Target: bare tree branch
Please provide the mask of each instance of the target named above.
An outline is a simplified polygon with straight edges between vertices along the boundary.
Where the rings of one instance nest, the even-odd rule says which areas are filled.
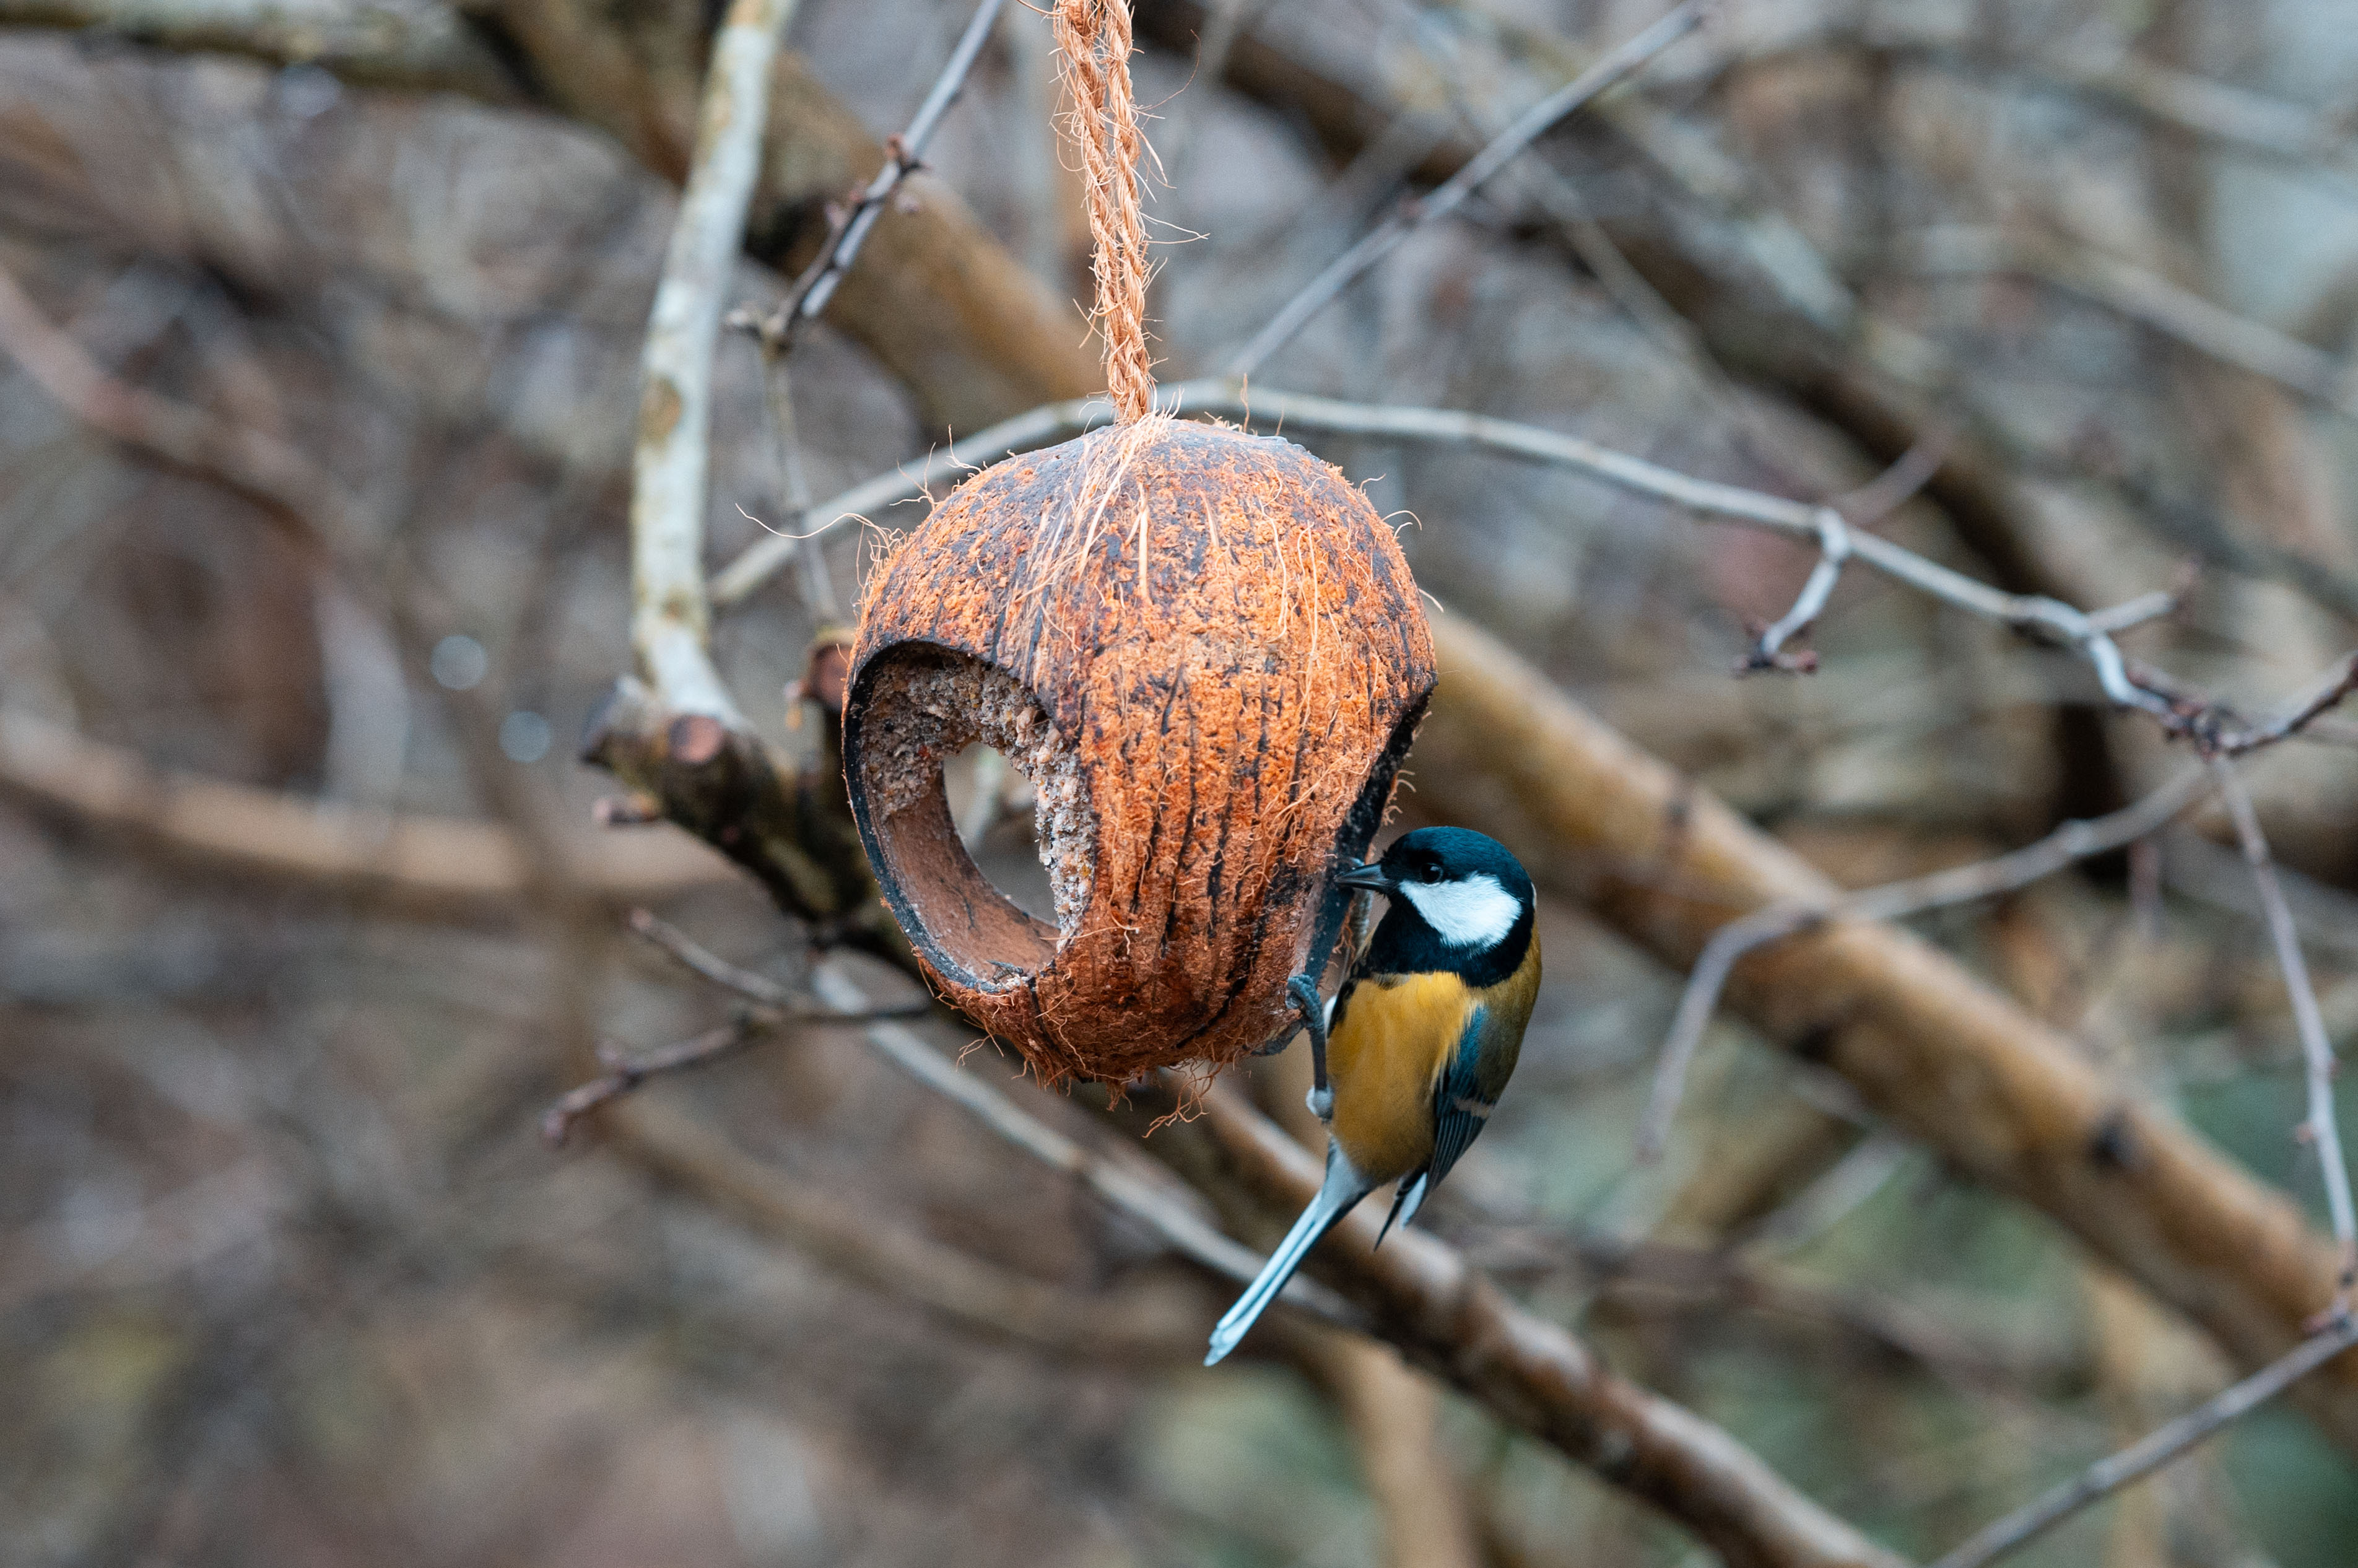
[[[960,1325],[1061,1355],[1124,1361],[1197,1357],[1203,1330],[1200,1310],[1173,1303],[1162,1293],[1124,1291],[1087,1297],[1016,1273],[880,1217],[873,1204],[839,1198],[815,1184],[792,1182],[780,1170],[738,1149],[725,1134],[650,1098],[622,1102],[603,1112],[612,1152],[761,1233],[776,1238],[852,1280],[926,1308]]]
[[[1616,1376],[1585,1345],[1557,1325],[1517,1309],[1457,1252],[1422,1230],[1396,1229],[1375,1247],[1381,1217],[1363,1207],[1313,1253],[1309,1268],[1373,1317],[1376,1334],[1498,1415],[1663,1510],[1736,1568],[1899,1568],[1899,1560],[1808,1499],[1723,1430]],[[1200,1119],[1157,1134],[1148,1146],[1203,1180],[1223,1175],[1263,1195],[1270,1209],[1290,1214],[1314,1195],[1321,1177],[1318,1159],[1248,1104],[1234,1086],[1221,1082],[1204,1095]]]
[[[1659,1505],[1728,1553],[1729,1562],[1769,1568],[1898,1568],[1898,1562],[1790,1489],[1734,1440],[1683,1411],[1615,1379],[1563,1332],[1514,1310],[1437,1242],[1421,1235],[1393,1243],[1384,1284],[1346,1304],[1318,1282],[1297,1276],[1282,1299],[1331,1320],[1358,1325],[1362,1308],[1381,1317],[1421,1316],[1422,1328],[1408,1334],[1387,1323],[1381,1332],[1500,1412]],[[969,1110],[987,1128],[1035,1160],[1075,1175],[1115,1209],[1141,1222],[1181,1255],[1239,1281],[1258,1272],[1260,1257],[1216,1231],[1152,1184],[1023,1112],[1007,1097],[950,1064],[900,1024],[876,1023],[863,1031],[871,1044],[921,1082]],[[1315,1186],[1314,1160],[1274,1127],[1217,1087],[1204,1103],[1224,1141],[1259,1149],[1257,1184]],[[756,1000],[775,998],[779,988],[707,952],[683,935],[650,920],[634,924],[698,973]],[[824,965],[812,981],[822,1000],[848,1010],[862,1001],[856,985]],[[1397,1268],[1405,1249],[1415,1253],[1408,1269]]]
[[[2158,831],[2201,797],[2204,770],[2190,769],[2120,812],[2092,821],[2069,821],[2048,837],[2003,856],[1841,897],[1823,906],[1773,904],[1725,924],[1712,935],[1691,972],[1659,1058],[1652,1090],[1636,1137],[1640,1160],[1658,1158],[1677,1109],[1687,1072],[1731,973],[1747,955],[1774,941],[1834,920],[1889,920],[1997,895],[2033,883],[2080,860],[2115,850]]]
[[[2338,180],[2346,189],[2358,188],[2358,137],[2334,117],[2290,102],[2170,67],[2121,48],[2046,47],[2014,58],[1994,53],[1981,31],[1964,29],[1936,13],[1877,13],[1865,27],[1830,11],[1824,26],[1775,50],[1731,56],[1706,68],[1705,75],[1770,67],[1833,48],[1855,49],[1897,59],[1920,61],[1955,74],[2008,79],[2071,92],[2235,151]]]
[[[844,275],[851,268],[886,204],[911,173],[923,166],[925,151],[944,114],[957,99],[1004,4],[1004,0],[983,0],[906,129],[886,143],[886,164],[870,182],[858,201],[838,225],[819,257],[805,271],[780,308],[756,324],[764,351],[774,354],[790,346],[795,327],[824,313]]]
[[[2299,1341],[2339,1287],[2340,1250],[2310,1231],[2291,1202],[2096,1071],[2061,1036],[1923,942],[1889,925],[1844,920],[1802,934],[1736,965],[1728,984],[1732,1005],[1768,1036],[1842,1076],[1876,1114],[1980,1180],[2049,1214],[2160,1299],[2180,1308],[2246,1368],[2265,1367]],[[1684,972],[1728,920],[1769,905],[1826,907],[1843,894],[1792,852],[1587,715],[1521,660],[1456,616],[1432,622],[1443,677],[1416,752],[1419,807],[1445,820],[1476,820],[1511,847],[1541,882],[1574,896],[1641,946]],[[2296,1397],[2344,1445],[2358,1446],[2358,1367],[2337,1363],[2302,1385]]]
[[[1779,669],[1805,673],[1815,670],[1817,660],[1813,652],[1788,655],[1782,652],[1785,643],[1809,628],[1822,613],[1852,553],[1850,530],[1837,509],[1829,506],[1817,513],[1819,556],[1792,607],[1780,618],[1761,630],[1754,645],[1738,665],[1738,674]]]
[[[645,334],[632,501],[633,645],[641,679],[621,681],[592,723],[584,758],[661,805],[665,816],[707,839],[756,876],[782,908],[806,921],[821,944],[854,943],[914,970],[906,940],[882,908],[843,797],[838,714],[822,712],[827,742],[814,765],[798,770],[752,731],[711,662],[703,554],[713,360],[726,290],[754,189],[777,39],[794,0],[737,0],[714,42],[701,129]]]
[[[566,1093],[542,1117],[542,1133],[548,1142],[561,1145],[579,1119],[663,1075],[710,1065],[729,1059],[769,1034],[795,1024],[849,1024],[925,1015],[932,1011],[930,1000],[849,1011],[806,1003],[789,988],[726,962],[643,908],[631,911],[630,926],[692,971],[745,997],[753,1005],[739,1007],[728,1022],[691,1038],[635,1057],[601,1044],[598,1055],[609,1072]]]
[[[798,535],[811,503],[795,418],[788,362],[797,327],[823,313],[885,208],[910,175],[921,167],[925,147],[944,114],[957,98],[1005,1],[983,0],[907,129],[886,143],[886,160],[855,205],[836,222],[826,245],[795,283],[784,303],[766,318],[742,308],[728,316],[729,325],[752,330],[763,367],[765,392],[787,502],[784,525],[772,535],[795,546],[805,601],[815,619],[826,624],[841,619],[821,547]]]
[[[2299,934],[2248,794],[2229,758],[2215,755],[2210,759],[2212,773],[2226,801],[2259,898],[2277,959],[2283,974],[2306,1068],[2309,1109],[2301,1130],[2318,1154],[2333,1231],[2344,1256],[2332,1311],[2338,1315],[2348,1315],[2358,1283],[2358,1205],[2354,1205],[2335,1112],[2334,1080],[2338,1066],[2309,973]]]
[[[499,104],[521,103],[525,99],[514,78],[457,7],[429,0],[0,0],[0,27],[86,30],[165,49],[245,54],[275,64],[313,64],[359,82],[417,91],[453,91]]]
[[[493,103],[529,103],[600,129],[656,174],[678,182],[690,168],[708,17],[696,6],[607,7],[586,0],[471,0],[463,16],[435,0],[210,0],[193,8],[165,0],[0,0],[0,27],[80,27],[171,48],[233,52],[278,65],[317,63],[361,85],[462,92]],[[1050,292],[992,239],[953,192],[928,183],[920,199],[887,204],[863,267],[846,278],[828,318],[911,384],[936,425],[977,427],[1043,400],[1080,395],[1096,384],[1098,369]],[[791,52],[777,59],[771,95],[776,104],[752,228],[758,259],[791,268],[823,242],[812,220],[850,183],[865,183],[884,162],[883,149]]]
[[[741,730],[743,719],[710,663],[702,552],[708,481],[712,364],[726,287],[740,248],[761,156],[773,62],[796,0],[734,0],[715,39],[694,159],[686,183],[644,339],[630,514],[633,605],[631,639],[641,674],[674,714],[708,716]]]
[[[785,1024],[784,1017],[740,1008],[726,1023],[638,1057],[627,1057],[611,1046],[601,1044],[598,1055],[610,1071],[565,1093],[543,1115],[539,1127],[544,1140],[561,1147],[580,1118],[635,1090],[650,1078],[678,1071],[711,1065],[730,1058]]]
[[[1875,535],[1848,528],[1837,509],[1685,475],[1572,435],[1456,410],[1367,405],[1297,393],[1254,391],[1215,378],[1163,388],[1158,405],[1184,416],[1217,416],[1255,425],[1463,448],[1569,470],[1702,515],[1827,544],[1838,539],[1844,554],[1913,589],[1985,620],[2057,638],[2088,662],[2111,703],[2152,717],[2170,734],[2196,734],[2210,747],[2236,752],[2267,741],[2190,685],[2140,666],[2133,672],[2113,634],[2169,610],[2169,596],[2150,593],[2102,611],[2083,611],[2050,597],[2007,593]],[[1106,417],[1109,410],[1100,400],[1080,399],[1030,411],[933,456],[914,475],[880,476],[815,511],[829,524],[919,494],[953,473],[1067,437]],[[773,538],[757,542],[716,578],[711,597],[722,606],[741,600],[790,557],[791,544]],[[1808,589],[1799,609],[1815,611]],[[1831,579],[1812,579],[1830,592]]]
[[[2243,317],[2156,275],[2086,246],[2053,242],[2013,241],[1993,230],[1943,231],[1918,237],[1909,251],[1912,270],[1931,276],[2009,274],[2026,276],[2084,297],[2217,361],[2262,376],[2332,412],[2358,419],[2358,379],[2334,356],[2256,320]]]
[[[1142,1178],[1030,1115],[1006,1095],[951,1064],[904,1026],[873,1021],[863,1034],[870,1045],[921,1085],[960,1106],[996,1136],[1049,1167],[1076,1178],[1110,1206],[1138,1221],[1173,1250],[1229,1280],[1248,1282],[1258,1271],[1261,1260]],[[633,914],[632,927],[697,975],[772,1011],[796,1004],[794,993],[769,979],[730,963],[667,924],[642,911]],[[830,1011],[819,1016],[827,1021],[880,1020],[898,1013],[871,1009],[855,982],[824,965],[813,974],[812,988]],[[1290,1286],[1286,1299],[1333,1323],[1354,1325],[1357,1317],[1336,1299],[1306,1280],[1299,1297]]]
[[[1393,251],[1417,226],[1449,214],[1541,135],[1636,71],[1703,23],[1715,0],[1683,0],[1671,12],[1606,53],[1572,81],[1524,113],[1517,121],[1430,195],[1407,202],[1321,271],[1228,362],[1227,374],[1248,377],[1347,287]]]
[[[486,914],[512,910],[536,892],[532,851],[510,827],[490,822],[366,811],[152,766],[126,749],[99,742],[22,712],[0,708],[0,790],[175,859],[429,914]],[[708,850],[673,835],[601,836],[561,841],[570,876],[589,896],[611,904],[633,904],[732,881],[737,874]]]
[[[2358,1344],[2358,1319],[2343,1314],[2270,1366],[2240,1381],[2189,1413],[2158,1429],[2136,1444],[2103,1460],[2021,1509],[1992,1523],[1931,1564],[1930,1568],[1981,1568],[2014,1552],[2093,1503],[2165,1465],[2223,1428],[2272,1399]]]

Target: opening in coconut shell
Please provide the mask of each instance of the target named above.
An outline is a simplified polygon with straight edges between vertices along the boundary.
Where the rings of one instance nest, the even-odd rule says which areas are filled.
[[[888,903],[948,999],[1023,1052],[1044,1076],[1120,1079],[1187,1060],[1228,1061],[1278,1035],[1293,1019],[1286,982],[1331,949],[1346,901],[1329,890],[1333,871],[1363,857],[1435,677],[1420,599],[1391,532],[1335,469],[1289,443],[1224,428],[1151,417],[1004,462],[966,481],[935,511],[871,583],[847,698],[843,743],[851,806]],[[1034,786],[1040,850],[1056,897],[1055,925],[1024,914],[987,881],[957,838],[943,785],[943,763],[977,740],[1001,752]]]

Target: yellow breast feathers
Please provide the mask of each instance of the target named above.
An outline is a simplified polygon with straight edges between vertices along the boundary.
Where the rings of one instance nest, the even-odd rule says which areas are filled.
[[[1374,1184],[1390,1181],[1422,1166],[1433,1152],[1432,1096],[1439,1075],[1456,1048],[1480,996],[1452,972],[1430,972],[1400,976],[1368,976],[1359,978],[1329,1044],[1329,1066],[1335,1095],[1331,1131],[1359,1174]]]

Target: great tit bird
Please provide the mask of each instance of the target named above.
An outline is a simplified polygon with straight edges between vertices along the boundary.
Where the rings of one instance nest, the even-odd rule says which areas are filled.
[[[1390,907],[1323,1020],[1329,1083],[1325,1098],[1314,1088],[1311,1103],[1329,1126],[1325,1183],[1260,1274],[1212,1331],[1207,1367],[1234,1348],[1319,1240],[1358,1203],[1387,1182],[1400,1182],[1384,1229],[1408,1222],[1481,1130],[1511,1075],[1541,977],[1531,881],[1512,853],[1486,835],[1462,828],[1422,828],[1395,840],[1379,860],[1342,873],[1338,884],[1384,894]]]

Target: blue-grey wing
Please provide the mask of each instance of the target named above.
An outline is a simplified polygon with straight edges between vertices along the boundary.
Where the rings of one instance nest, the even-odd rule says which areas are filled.
[[[1479,1134],[1495,1107],[1495,1100],[1486,1095],[1483,1082],[1484,1051],[1491,1009],[1478,1005],[1470,1011],[1456,1048],[1436,1084],[1434,1093],[1434,1148],[1427,1166],[1426,1189],[1437,1185]]]

